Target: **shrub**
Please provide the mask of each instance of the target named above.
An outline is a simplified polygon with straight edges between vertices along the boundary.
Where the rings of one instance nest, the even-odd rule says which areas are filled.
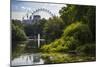
[[[58,52],[62,51],[60,52],[65,52],[73,50],[76,50],[77,47],[82,45],[86,43],[89,43],[91,40],[92,36],[89,28],[87,24],[83,24],[80,22],[75,22],[77,23],[73,23],[66,28],[65,29],[63,34],[61,38],[57,39],[53,42],[47,45],[44,45],[49,47],[46,47],[42,50],[51,51],[60,51]],[[51,48],[49,50],[46,48]]]
[[[95,44],[87,44],[77,47],[77,51],[83,54],[91,55],[95,55],[96,49],[96,48]]]
[[[81,22],[77,22],[75,23],[74,23],[68,26],[64,31],[63,38],[66,39],[66,37],[71,36],[72,36],[76,39],[74,40],[77,40],[82,44],[89,42],[92,40],[92,34],[87,24],[82,24]]]
[[[75,50],[78,45],[79,45],[79,41],[77,40],[72,36],[70,37],[66,37],[65,42],[66,47],[68,47],[68,50]]]

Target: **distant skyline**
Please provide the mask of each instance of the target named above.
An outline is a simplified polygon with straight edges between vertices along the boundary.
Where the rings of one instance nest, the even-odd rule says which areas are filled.
[[[43,8],[48,10],[53,14],[56,16],[59,16],[59,10],[63,7],[67,5],[63,4],[59,4],[47,3],[43,3],[37,2],[39,3],[33,2],[29,2],[31,1],[25,2],[26,1],[22,2],[22,1],[11,0],[11,12],[12,10],[11,15],[11,19],[15,19],[22,20],[22,17],[26,15],[27,13],[31,14],[30,13],[38,9]],[[38,14],[43,18],[49,19],[47,18],[51,17],[51,15],[45,12],[41,11],[42,12],[37,13],[39,12],[35,13]]]

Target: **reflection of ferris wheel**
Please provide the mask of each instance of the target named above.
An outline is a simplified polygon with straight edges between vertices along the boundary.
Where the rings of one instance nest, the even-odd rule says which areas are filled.
[[[42,11],[46,12],[53,17],[54,16],[56,16],[52,13],[50,13],[52,12],[48,10],[43,8],[39,8],[41,9],[36,9],[36,10],[30,13],[30,16],[29,13],[26,13],[25,17],[24,15],[22,19],[24,20],[26,16],[26,19],[32,19],[34,15],[38,12]]]

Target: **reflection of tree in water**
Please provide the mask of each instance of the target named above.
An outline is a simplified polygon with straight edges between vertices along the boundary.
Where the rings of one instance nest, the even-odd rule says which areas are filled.
[[[26,61],[29,62],[30,61],[34,63],[40,62],[40,58],[39,54],[32,54],[34,55],[30,55],[26,56]]]
[[[17,45],[12,52],[12,59],[13,59],[20,56],[20,55],[24,53],[25,45],[28,43],[24,41],[20,42],[16,42],[11,44]]]
[[[34,57],[33,62],[40,62],[40,56],[35,55],[37,56],[35,56],[34,54],[33,59]]]
[[[39,47],[38,49],[37,41],[30,40],[30,42],[29,40],[24,50],[26,54],[27,53],[35,53],[39,52]]]
[[[39,47],[37,45],[37,41],[31,40],[27,43],[27,46],[25,47],[30,48],[34,48]]]

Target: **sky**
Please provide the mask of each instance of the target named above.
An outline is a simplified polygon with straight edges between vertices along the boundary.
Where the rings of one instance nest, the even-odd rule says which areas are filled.
[[[27,2],[23,1],[25,2],[15,0],[11,0],[11,19],[15,19],[22,20],[23,16],[25,18],[27,13],[29,16],[32,12],[37,10],[38,9],[44,8],[45,9],[49,10],[53,15],[58,16],[59,16],[59,11],[62,7],[67,6],[65,4],[61,4],[47,3],[41,3],[37,2],[39,3],[34,2],[30,1],[32,2],[28,1]],[[47,18],[52,17],[49,13],[42,11],[40,11],[34,14],[42,16],[40,17],[43,18],[49,19]]]

